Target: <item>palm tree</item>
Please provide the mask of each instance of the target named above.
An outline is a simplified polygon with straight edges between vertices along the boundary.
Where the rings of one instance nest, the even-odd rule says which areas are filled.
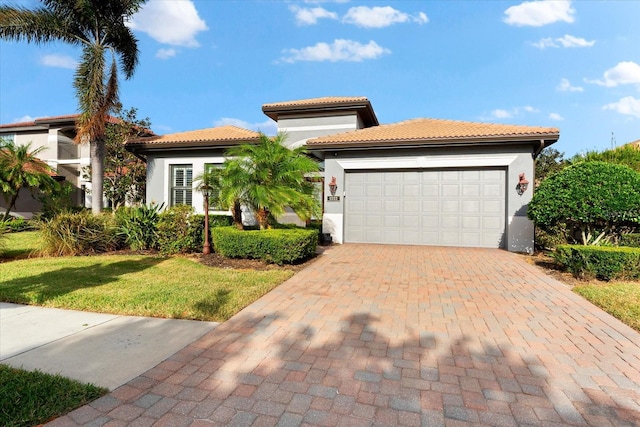
[[[284,145],[285,135],[281,133],[273,139],[261,133],[258,144],[246,144],[230,149],[227,154],[230,158],[225,163],[225,180],[229,186],[225,191],[237,195],[236,199],[249,205],[254,211],[261,229],[269,228],[273,219],[283,215],[289,206],[304,221],[320,213],[320,205],[314,194],[314,185],[305,179],[306,175],[318,172],[318,164],[306,155],[306,149],[302,147],[291,150]]]
[[[243,229],[241,205],[242,206],[242,197],[244,190],[243,181],[233,181],[233,177],[243,179],[242,175],[235,172],[232,165],[226,164],[232,167],[214,167],[206,169],[202,174],[197,175],[194,179],[196,183],[196,190],[202,192],[207,189],[210,196],[209,200],[212,205],[220,207],[222,209],[230,211],[235,226],[239,229]]]
[[[118,57],[122,71],[127,79],[131,78],[138,61],[137,40],[130,29],[124,24],[136,12],[146,0],[41,0],[44,6],[33,9],[29,9],[19,6],[0,6],[0,39],[43,43],[61,41],[82,47],[82,56],[75,74],[74,85],[78,100],[80,115],[77,125],[76,143],[90,142],[91,157],[92,195],[92,212],[97,213],[102,211],[103,188],[103,174],[105,150],[105,129],[108,117],[118,102]],[[110,65],[107,58],[108,53],[112,54]]]
[[[38,189],[46,191],[52,190],[56,187],[57,183],[52,177],[52,170],[48,165],[36,156],[47,147],[42,146],[31,151],[31,144],[21,145],[17,145],[12,141],[0,141],[0,189],[8,205],[3,220],[7,220],[11,211],[15,205],[21,190],[26,188],[32,191]]]

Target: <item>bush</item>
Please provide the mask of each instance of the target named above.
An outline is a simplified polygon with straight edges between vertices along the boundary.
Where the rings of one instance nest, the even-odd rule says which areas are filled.
[[[552,175],[542,182],[536,191],[528,207],[527,215],[543,230],[551,232],[552,228],[562,224],[566,225],[569,238],[586,245],[596,243],[601,239],[612,237],[637,224],[640,218],[640,194],[637,190],[640,186],[640,174],[625,166],[602,162],[583,162],[568,167]]]
[[[209,226],[210,228],[219,227],[224,227],[233,225],[233,220],[232,216],[228,215],[220,214],[211,215],[210,213],[209,218]]]
[[[308,258],[315,254],[318,241],[318,230],[301,228],[291,229],[271,229],[256,231],[247,231],[239,230],[234,227],[220,227],[212,230],[212,237],[215,250],[223,256],[234,258],[247,258],[260,259],[267,262],[279,264],[292,264]]]
[[[118,224],[120,234],[123,236],[126,245],[135,251],[154,249],[158,247],[158,231],[157,227],[160,216],[160,211],[164,205],[143,205],[139,207],[121,207],[116,212],[116,220]]]
[[[120,247],[121,241],[118,235],[118,230],[114,218],[110,215],[102,215],[96,216],[86,212],[80,213],[62,213],[49,220],[42,221],[40,226],[43,245],[43,252],[48,255],[59,256],[82,255],[100,253],[116,250]]]
[[[613,279],[617,280],[634,279],[640,278],[640,248],[614,247],[606,247],[571,245],[559,245],[554,255],[556,261],[577,277],[586,278],[596,278],[607,281]]]
[[[197,252],[202,250],[204,229],[204,215],[195,215],[193,207],[184,205],[176,205],[166,210],[159,215],[159,219],[157,227],[158,231],[158,248],[162,254],[167,254]]]
[[[628,234],[623,234],[620,238],[619,242],[619,246],[636,247],[640,247],[640,233],[632,233]]]

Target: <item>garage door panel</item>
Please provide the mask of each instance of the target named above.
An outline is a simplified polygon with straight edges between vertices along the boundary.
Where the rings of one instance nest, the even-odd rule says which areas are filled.
[[[457,184],[443,184],[441,187],[441,196],[444,197],[458,197],[459,195],[459,184],[455,183]]]
[[[477,184],[462,184],[462,196],[467,197],[481,197],[481,185]]]
[[[497,247],[502,244],[505,228],[505,171],[489,169],[450,169],[436,170],[431,169],[418,171],[396,171],[346,172],[345,223],[345,242],[395,243],[433,245]]]

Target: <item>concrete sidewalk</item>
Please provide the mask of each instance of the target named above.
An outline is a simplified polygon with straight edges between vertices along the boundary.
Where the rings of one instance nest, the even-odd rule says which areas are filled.
[[[173,354],[215,328],[219,323],[210,322],[123,316],[0,303],[0,363],[29,370],[37,369],[106,387],[113,390],[155,366]]]

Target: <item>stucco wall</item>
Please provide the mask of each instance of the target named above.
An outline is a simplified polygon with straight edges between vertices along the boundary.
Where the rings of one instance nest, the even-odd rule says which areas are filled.
[[[534,239],[534,230],[532,222],[526,218],[526,208],[532,196],[533,190],[532,184],[523,195],[518,195],[516,188],[519,181],[519,174],[524,173],[529,181],[533,181],[534,165],[531,145],[515,146],[480,147],[445,149],[377,150],[361,151],[339,151],[326,153],[325,162],[325,192],[323,230],[332,234],[333,241],[341,243],[344,237],[344,207],[345,171],[362,170],[416,170],[432,168],[457,168],[504,167],[506,171],[506,225],[505,248],[510,251],[529,253],[533,251]],[[338,187],[336,195],[342,196],[340,202],[328,201],[326,196],[330,194],[329,183],[334,176]]]
[[[297,147],[305,143],[307,139],[349,131],[359,128],[359,122],[356,112],[339,115],[309,117],[291,116],[293,117],[280,116],[278,122],[278,132],[284,132],[288,135],[285,144],[290,147]]]
[[[176,152],[170,155],[166,153],[159,155],[150,153],[147,157],[147,176],[146,199],[148,204],[152,203],[159,204],[164,203],[167,208],[170,204],[171,170],[171,165],[178,165],[191,164],[193,168],[193,176],[194,178],[204,172],[204,168],[207,163],[221,164],[225,161],[221,151],[209,151],[196,153],[180,152]],[[204,198],[201,193],[193,189],[192,196],[192,205],[197,213],[204,213]],[[194,188],[196,184],[194,181]]]

